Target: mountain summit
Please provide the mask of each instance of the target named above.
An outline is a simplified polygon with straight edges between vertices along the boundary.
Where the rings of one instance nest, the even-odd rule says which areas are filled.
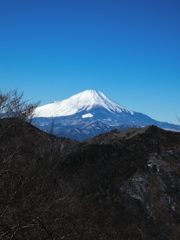
[[[86,90],[82,92],[74,95],[69,98],[62,101],[57,101],[37,108],[36,111],[35,115],[38,117],[53,117],[68,116],[73,115],[79,112],[86,110],[86,111],[90,110],[94,108],[103,108],[112,113],[116,112],[120,113],[124,111],[133,114],[133,112],[127,109],[113,101],[104,95],[102,92],[94,90]]]
[[[61,101],[57,101],[37,108],[35,112],[35,117],[32,122],[41,129],[43,130],[52,132],[52,125],[53,127],[53,134],[78,140],[84,140],[82,139],[90,138],[99,134],[105,132],[115,129],[123,130],[132,127],[138,128],[150,125],[155,125],[164,128],[169,129],[173,127],[167,123],[157,121],[142,113],[137,112],[129,110],[105,96],[102,92],[93,90],[87,90],[80,93],[74,95],[66,99]]]

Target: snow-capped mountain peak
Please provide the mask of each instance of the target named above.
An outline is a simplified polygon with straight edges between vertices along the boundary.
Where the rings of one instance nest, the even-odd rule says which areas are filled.
[[[74,95],[62,101],[58,101],[36,108],[35,115],[33,119],[33,124],[43,130],[47,132],[51,131],[53,125],[53,134],[63,137],[67,137],[78,140],[81,140],[95,136],[98,134],[109,131],[114,129],[118,129],[122,130],[130,127],[137,128],[144,126],[150,125],[154,125],[168,129],[173,127],[167,123],[157,121],[140,112],[130,111],[112,100],[105,96],[102,92],[93,90],[87,90],[80,93]],[[52,116],[53,118],[53,124],[52,126]]]
[[[113,101],[104,95],[102,92],[94,90],[86,90],[82,92],[74,95],[67,99],[61,101],[57,101],[37,108],[35,114],[35,116],[40,117],[52,117],[69,116],[75,114],[84,110],[88,111],[95,107],[101,107],[109,111],[110,112],[117,112],[119,113],[123,111],[128,112],[133,115],[133,112],[127,109]]]

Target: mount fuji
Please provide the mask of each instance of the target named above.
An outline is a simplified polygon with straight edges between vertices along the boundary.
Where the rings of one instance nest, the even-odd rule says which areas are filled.
[[[122,130],[127,128],[134,127],[138,128],[149,125],[155,125],[159,127],[164,128],[170,129],[173,127],[171,125],[165,122],[157,121],[151,118],[144,114],[130,110],[113,101],[109,98],[105,96],[102,92],[93,90],[86,90],[82,92],[74,95],[67,99],[60,101],[56,101],[52,103],[42,106],[36,108],[35,112],[35,116],[32,123],[38,127],[42,130],[53,133],[58,136],[72,138],[72,139],[81,140],[85,139],[90,138],[101,133],[109,131],[114,129],[118,129]]]

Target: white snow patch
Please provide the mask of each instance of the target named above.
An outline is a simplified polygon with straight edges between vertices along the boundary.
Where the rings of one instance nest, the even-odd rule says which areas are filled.
[[[82,115],[82,119],[83,118],[93,117],[93,114],[89,113]]]

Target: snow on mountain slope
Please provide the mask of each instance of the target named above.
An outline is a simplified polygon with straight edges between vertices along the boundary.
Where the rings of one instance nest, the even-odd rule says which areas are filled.
[[[99,91],[91,90],[87,90],[80,93],[76,94],[69,98],[62,101],[59,101],[39,107],[36,109],[35,114],[36,117],[52,117],[69,116],[75,114],[84,110],[88,111],[94,107],[100,107],[104,108],[110,112],[113,113],[118,112],[116,113],[126,112],[130,114],[134,114],[134,112],[127,109],[111,100],[102,93]]]

